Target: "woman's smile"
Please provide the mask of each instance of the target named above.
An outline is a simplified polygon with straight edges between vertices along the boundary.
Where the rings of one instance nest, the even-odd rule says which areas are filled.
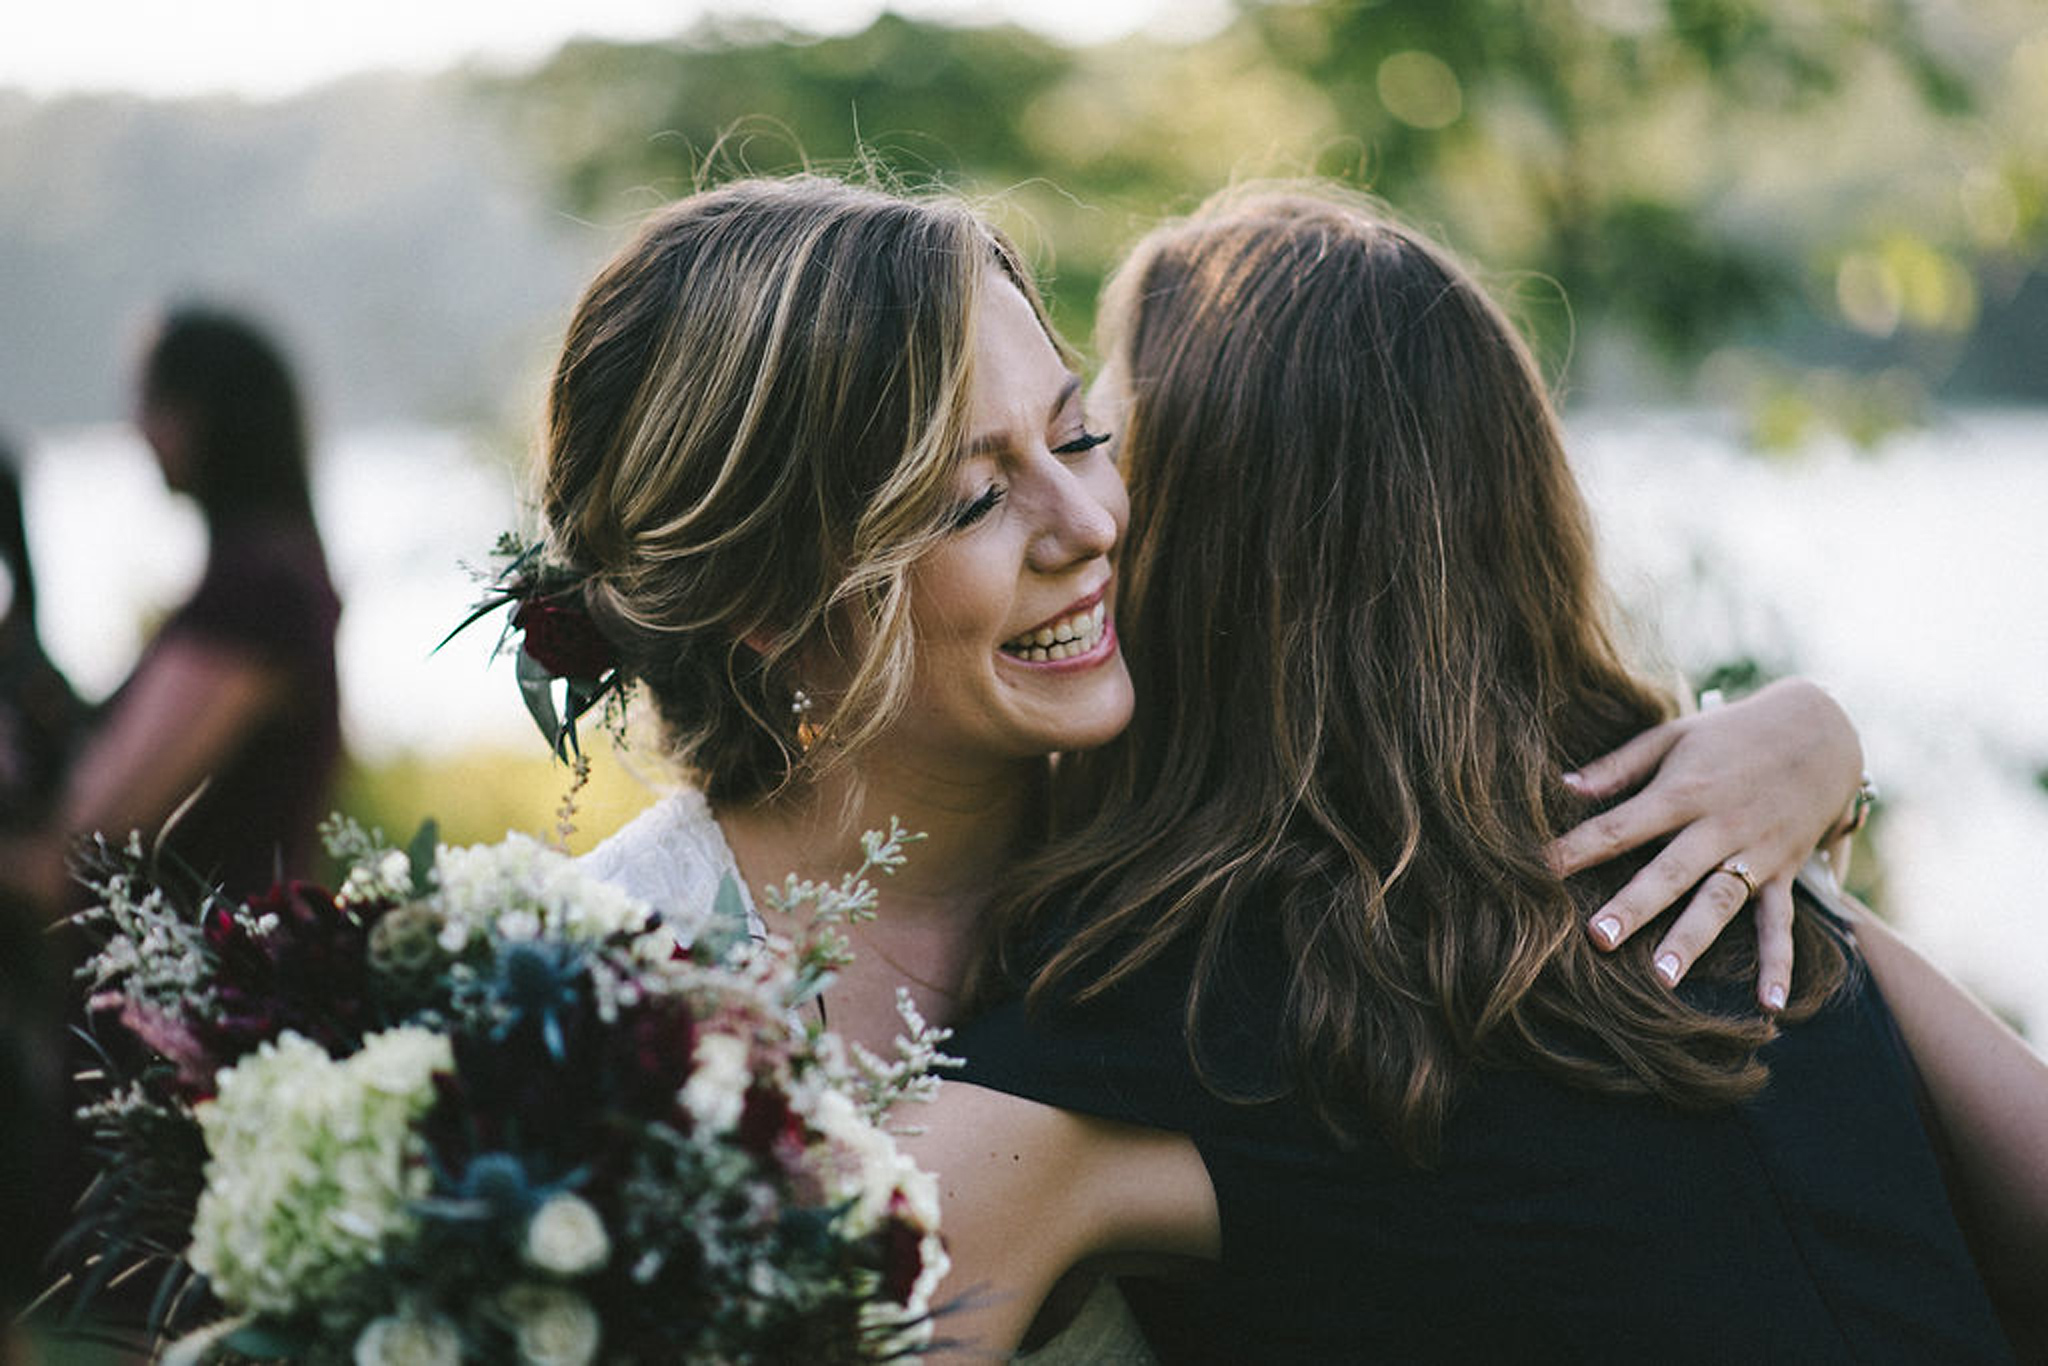
[[[1128,509],[1124,489],[1107,452],[1107,436],[1088,432],[1083,419],[1078,380],[1065,366],[1025,299],[1009,282],[991,276],[976,318],[969,423],[957,484],[961,513],[953,532],[912,571],[919,640],[915,692],[898,743],[937,747],[956,765],[973,756],[1011,761],[1100,745],[1120,731],[1130,718],[1131,692],[1116,633],[1111,562]]]
[[[1061,671],[1086,669],[1107,660],[1117,649],[1114,625],[1110,618],[1105,584],[1057,615],[1003,643],[998,649],[1010,662],[1032,666],[1059,666]]]

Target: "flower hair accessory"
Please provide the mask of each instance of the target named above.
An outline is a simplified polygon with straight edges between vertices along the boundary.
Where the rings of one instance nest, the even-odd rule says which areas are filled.
[[[526,706],[560,760],[580,755],[575,722],[600,701],[621,691],[623,682],[616,651],[588,613],[581,592],[586,575],[571,567],[545,559],[541,543],[526,544],[515,533],[504,533],[495,545],[492,556],[505,562],[471,612],[441,641],[442,645],[485,616],[509,605],[513,607],[492,657],[505,650],[515,631],[520,638],[516,656],[517,678]],[[559,706],[556,683],[562,684]]]

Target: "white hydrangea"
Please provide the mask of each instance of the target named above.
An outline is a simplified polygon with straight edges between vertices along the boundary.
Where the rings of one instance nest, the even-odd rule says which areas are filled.
[[[368,1324],[356,1340],[353,1351],[354,1366],[459,1366],[462,1354],[461,1336],[456,1324],[440,1314],[421,1316],[404,1314],[381,1317]]]
[[[515,943],[530,942],[540,937],[543,927],[540,917],[533,911],[521,907],[506,912],[499,917],[496,926],[499,936],[506,941]]]
[[[527,940],[552,931],[571,941],[596,942],[618,934],[641,934],[648,930],[653,918],[649,906],[620,888],[596,878],[567,855],[523,834],[512,833],[500,844],[441,848],[436,855],[437,905],[447,921],[442,944],[454,951],[496,929],[504,937]]]
[[[521,1366],[587,1366],[596,1359],[601,1339],[601,1324],[597,1313],[582,1295],[566,1287],[528,1284],[513,1286],[500,1297],[500,1303],[511,1320]]]
[[[590,1204],[579,1197],[565,1192],[550,1196],[528,1220],[523,1251],[529,1265],[562,1277],[577,1277],[602,1267],[610,1255],[610,1243],[602,1218]]]
[[[453,1068],[449,1040],[424,1028],[408,1027],[370,1036],[359,1053],[338,1062],[301,1035],[287,1033],[219,1075],[217,1097],[195,1109],[209,1153],[188,1259],[226,1303],[263,1314],[285,1315],[329,1300],[349,1279],[381,1261],[388,1247],[411,1236],[418,1224],[408,1205],[426,1194],[429,1180],[412,1125],[433,1102],[432,1074]]]
[[[704,1132],[715,1135],[732,1131],[743,1113],[745,1093],[751,1079],[747,1041],[729,1034],[713,1032],[700,1035],[693,1050],[693,1070],[680,1095],[685,1107]]]

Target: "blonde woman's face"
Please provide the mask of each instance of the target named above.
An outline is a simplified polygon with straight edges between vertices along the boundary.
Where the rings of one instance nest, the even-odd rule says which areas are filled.
[[[1124,528],[1128,501],[1102,435],[1084,426],[1079,380],[1062,363],[1021,293],[993,271],[986,281],[975,334],[968,446],[957,469],[958,508],[950,537],[913,569],[911,587],[919,647],[910,705],[901,724],[901,738],[952,764],[1023,758],[1101,745],[1121,731],[1131,717],[1132,691],[1115,633],[1112,557]]]

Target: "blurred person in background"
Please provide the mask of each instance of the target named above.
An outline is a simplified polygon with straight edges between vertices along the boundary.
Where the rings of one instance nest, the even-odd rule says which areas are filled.
[[[43,648],[36,619],[36,586],[27,534],[21,473],[13,451],[0,441],[0,831],[32,828],[45,819],[89,711]]]
[[[55,959],[45,945],[37,907],[19,895],[0,888],[0,1228],[7,1235],[0,1239],[0,1366],[24,1365],[37,1359],[16,1317],[44,1287],[44,1256],[64,1211],[68,1189],[49,1178],[61,1165],[66,1139],[63,1104],[63,1059],[58,1009],[61,987]]]
[[[238,896],[264,891],[276,878],[309,874],[316,855],[315,831],[341,751],[335,640],[341,604],[331,581],[310,497],[306,429],[297,387],[283,353],[265,333],[241,317],[195,305],[171,310],[155,330],[140,367],[136,419],[169,488],[196,501],[207,527],[208,555],[199,586],[158,631],[88,737],[48,817],[35,832],[0,843],[0,872],[53,916],[67,905],[65,859],[72,840],[97,831],[117,840],[138,829],[210,883]]]

